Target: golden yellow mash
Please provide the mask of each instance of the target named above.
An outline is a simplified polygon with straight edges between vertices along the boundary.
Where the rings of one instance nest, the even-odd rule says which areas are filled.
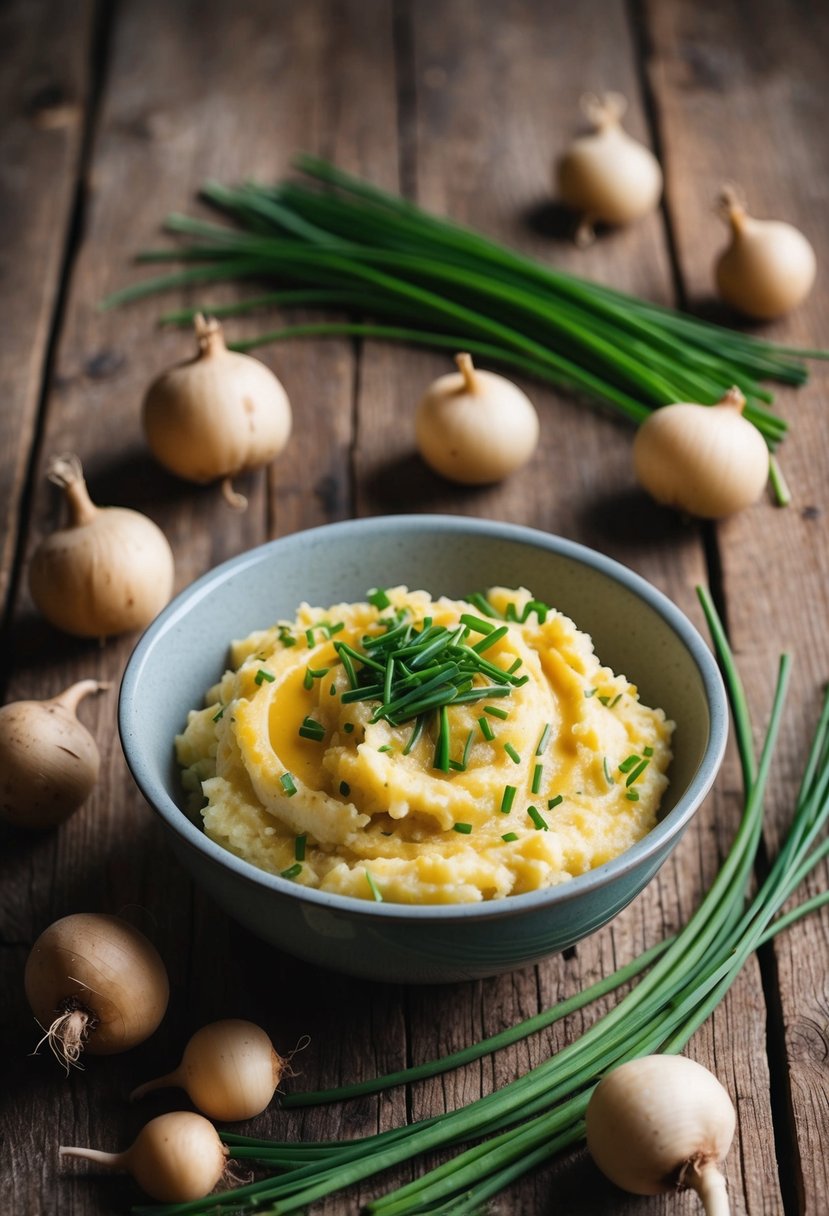
[[[590,639],[564,615],[535,601],[529,591],[498,588],[460,603],[400,587],[371,593],[365,603],[299,608],[297,616],[231,645],[231,668],[207,694],[205,709],[191,711],[175,746],[186,784],[214,841],[257,866],[313,888],[362,898],[419,904],[469,902],[498,898],[560,883],[616,857],[652,829],[667,780],[672,726],[662,711],[641,705],[635,686],[599,663]]]

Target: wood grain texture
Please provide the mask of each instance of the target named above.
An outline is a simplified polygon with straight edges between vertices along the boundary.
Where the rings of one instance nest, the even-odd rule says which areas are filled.
[[[651,78],[658,108],[680,268],[690,301],[700,309],[711,309],[712,263],[727,238],[710,207],[724,179],[735,183],[757,217],[784,219],[804,230],[815,247],[819,268],[829,264],[825,209],[829,188],[829,157],[825,135],[825,64],[829,46],[829,23],[821,6],[771,0],[753,8],[750,38],[739,37],[743,24],[736,6],[652,5],[649,10],[652,43]],[[826,413],[829,402],[829,379],[824,365],[817,364],[807,387],[777,393],[777,405],[792,427],[780,455],[795,498],[789,510],[775,510],[766,502],[719,527],[718,542],[729,624],[751,703],[757,707],[757,731],[765,726],[778,654],[785,649],[794,655],[792,684],[767,811],[767,841],[773,852],[788,822],[829,669],[829,534],[827,530],[829,470]],[[779,1145],[790,1201],[806,1214],[824,1212],[829,1192],[825,1140],[829,1117],[829,1073],[827,1069],[829,920],[825,913],[799,925],[777,940],[766,962],[768,988],[782,994],[771,1006],[769,1031],[775,1080],[789,1091],[780,1096],[779,1116],[791,1120],[797,1136],[794,1151]],[[829,299],[825,276],[820,274],[811,297],[791,316],[758,331],[780,342],[810,346],[825,344]],[[828,875],[824,865],[804,893],[825,889]]]
[[[27,468],[35,437],[49,341],[64,260],[70,246],[72,213],[79,179],[81,147],[88,93],[93,27],[91,4],[53,3],[48,0],[15,0],[0,9],[0,39],[6,66],[0,78],[0,301],[0,501],[5,523],[0,540],[0,620],[5,610],[15,553]]]

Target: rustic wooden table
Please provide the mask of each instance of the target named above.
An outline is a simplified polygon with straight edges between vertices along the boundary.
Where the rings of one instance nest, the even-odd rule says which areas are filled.
[[[829,26],[825,5],[794,0],[699,4],[694,0],[480,0],[198,0],[7,0],[0,13],[3,279],[0,338],[1,699],[49,696],[85,675],[117,683],[135,638],[86,645],[57,635],[33,611],[25,573],[32,546],[63,517],[57,493],[42,475],[47,456],[66,449],[80,453],[96,500],[142,508],[164,528],[175,550],[178,589],[223,559],[274,536],[354,515],[442,511],[516,521],[576,539],[622,560],[663,589],[702,627],[693,586],[709,581],[723,607],[759,727],[765,724],[779,651],[794,652],[793,686],[766,813],[769,852],[784,829],[829,665],[827,377],[818,365],[807,388],[778,392],[778,408],[793,425],[782,458],[795,498],[787,511],[765,502],[717,527],[699,527],[654,507],[633,487],[630,428],[575,399],[527,383],[542,415],[542,446],[527,473],[491,490],[460,491],[427,474],[413,454],[412,407],[423,385],[447,368],[443,356],[370,342],[300,341],[262,352],[286,384],[296,417],[289,449],[271,470],[246,479],[247,513],[230,512],[218,493],[172,480],[151,462],[140,431],[139,402],[150,378],[189,347],[181,333],[157,330],[158,299],[105,314],[96,308],[104,294],[137,278],[131,256],[156,241],[166,212],[190,209],[204,179],[280,178],[299,149],[315,152],[542,259],[661,302],[707,308],[713,255],[725,237],[711,206],[723,180],[739,182],[759,213],[791,219],[809,234],[824,270],[829,267],[826,117]],[[167,1108],[168,1094],[131,1109],[124,1097],[139,1080],[166,1070],[194,1025],[228,1014],[261,1020],[284,1051],[308,1034],[298,1085],[332,1084],[452,1051],[581,988],[684,923],[733,837],[740,783],[733,752],[682,846],[645,893],[608,928],[543,965],[498,979],[434,989],[381,986],[323,973],[260,946],[192,887],[127,773],[117,739],[114,692],[86,701],[80,713],[102,748],[102,778],[88,804],[60,830],[35,836],[4,829],[1,837],[2,1207],[14,1215],[122,1213],[138,1198],[132,1183],[57,1165],[58,1142],[126,1145],[146,1117]],[[750,961],[722,1006],[690,1043],[690,1054],[714,1068],[737,1102],[740,1131],[725,1168],[735,1213],[824,1216],[829,1209],[827,1056],[829,1052],[829,915],[804,920]],[[120,911],[157,940],[173,979],[170,1015],[145,1046],[64,1076],[47,1053],[30,1056],[38,1032],[22,996],[22,966],[33,939],[54,918],[78,910]],[[551,208],[550,163],[577,125],[581,91],[609,88],[628,96],[630,131],[655,145],[666,169],[666,202],[658,214],[581,252],[568,241]],[[301,1114],[271,1108],[254,1127],[280,1137],[354,1136],[454,1107],[502,1084],[577,1035],[601,1009],[593,1008],[511,1050],[407,1091]],[[527,1177],[496,1202],[499,1213],[693,1213],[695,1197],[630,1199],[604,1182],[579,1151]],[[785,342],[828,345],[826,273],[806,306],[767,332]],[[355,1213],[377,1184],[318,1210]],[[812,894],[827,884],[826,868],[805,884]],[[255,331],[260,319],[234,325],[234,335]]]

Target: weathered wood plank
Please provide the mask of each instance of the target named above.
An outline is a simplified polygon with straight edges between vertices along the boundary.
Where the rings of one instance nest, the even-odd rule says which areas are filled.
[[[175,549],[179,588],[217,562],[281,531],[290,531],[350,513],[349,447],[353,408],[354,361],[350,344],[296,345],[262,353],[282,377],[294,407],[295,426],[288,450],[270,474],[254,474],[239,484],[251,500],[247,514],[230,512],[216,489],[188,486],[157,470],[147,455],[138,420],[141,396],[152,375],[191,350],[188,336],[154,327],[161,305],[181,303],[180,295],[101,314],[97,305],[107,293],[139,275],[128,266],[135,251],[157,243],[164,214],[190,208],[202,180],[284,176],[298,150],[332,154],[357,171],[395,160],[396,123],[390,6],[371,18],[360,4],[320,0],[301,6],[262,0],[229,10],[219,2],[174,4],[137,2],[118,5],[91,171],[83,242],[70,285],[45,428],[43,455],[68,448],[80,452],[94,498],[143,509],[163,526]],[[226,920],[191,884],[169,855],[163,835],[126,773],[115,732],[114,693],[85,704],[82,716],[95,732],[103,754],[103,777],[88,804],[60,832],[36,839],[5,832],[2,851],[3,1013],[16,1047],[4,1097],[4,1139],[10,1147],[3,1168],[8,1207],[24,1215],[53,1210],[89,1214],[128,1208],[137,1195],[131,1184],[58,1176],[57,1142],[127,1143],[146,1117],[169,1107],[170,1094],[129,1109],[123,1099],[137,1080],[169,1066],[194,1026],[222,1013],[259,1018],[286,1053],[307,1032],[315,1045],[293,1062],[308,1086],[399,1067],[405,1058],[404,1028],[396,993],[321,974],[264,949]],[[26,948],[53,917],[79,909],[122,911],[157,940],[172,973],[171,1013],[154,1040],[126,1057],[91,1063],[65,1080],[51,1059],[26,1055],[37,1036],[22,997],[21,974]],[[8,698],[48,695],[81,673],[118,681],[134,638],[112,640],[103,648],[60,638],[35,616],[24,589],[12,634],[14,665]],[[403,1095],[363,1102],[358,1111],[311,1112],[287,1122],[277,1111],[258,1127],[301,1137],[367,1132],[405,1119]],[[63,517],[56,495],[40,480],[27,551]]]
[[[0,78],[0,227],[2,238],[0,260],[0,394],[0,502],[5,523],[0,539],[0,620],[5,609],[13,563],[28,462],[35,434],[49,339],[64,257],[68,246],[73,207],[80,169],[80,153],[88,95],[88,72],[93,33],[92,4],[15,1],[0,9],[0,44],[4,48],[5,68]]]
[[[625,6],[580,4],[578,20],[531,3],[465,5],[461,2],[411,5],[413,147],[403,149],[418,202],[488,232],[549,262],[657,300],[670,301],[672,280],[661,219],[656,216],[629,231],[609,234],[587,251],[577,251],[551,202],[551,163],[580,125],[578,99],[583,90],[619,89],[630,98],[631,133],[648,137]],[[692,587],[706,577],[699,532],[649,505],[634,488],[630,464],[630,427],[564,395],[521,381],[542,412],[542,445],[530,467],[499,487],[469,490],[451,486],[425,471],[413,450],[411,411],[426,383],[449,367],[443,356],[400,350],[393,358],[364,360],[357,457],[362,510],[468,513],[526,523],[578,539],[635,566],[699,621]],[[716,868],[718,849],[728,846],[737,804],[726,787],[706,807],[673,860],[647,892],[608,930],[580,945],[574,955],[497,981],[411,994],[412,1057],[418,1059],[441,1055],[580,988],[684,923]],[[562,1212],[675,1211],[675,1199],[627,1202],[578,1157],[527,1179],[504,1197],[505,1210]],[[503,1055],[415,1088],[411,1107],[416,1117],[453,1107],[491,1089],[570,1040],[600,1012],[596,1008]],[[757,972],[752,967],[715,1023],[715,1034],[735,1043],[736,1054],[757,1064],[750,1097],[768,1128],[762,1034],[740,1035],[742,1008],[763,1003]],[[762,1135],[756,1121],[746,1120],[745,1143],[729,1162],[729,1185],[738,1200],[754,1185],[740,1176],[749,1161],[774,1204],[777,1192],[774,1171],[760,1166]],[[710,1030],[692,1045],[697,1059],[715,1065]],[[736,775],[731,765],[723,775],[732,785]]]
[[[803,229],[815,247],[820,268],[829,264],[825,211],[829,172],[825,126],[825,65],[829,47],[829,27],[824,9],[787,0],[768,0],[752,8],[750,37],[737,6],[649,5],[653,51],[651,73],[663,133],[671,206],[681,270],[692,304],[706,308],[712,294],[712,264],[727,237],[711,206],[724,180],[736,184],[757,217],[785,219]],[[819,364],[808,387],[778,393],[778,406],[793,428],[780,453],[795,498],[789,510],[776,510],[766,502],[721,526],[718,537],[729,622],[759,730],[766,719],[778,654],[785,649],[794,653],[792,685],[767,812],[769,847],[774,849],[787,823],[829,669],[829,547],[826,524],[829,453],[826,440],[827,379]],[[767,971],[769,986],[780,989],[781,1010],[773,1010],[770,1028],[778,1118],[778,1149],[792,1211],[817,1214],[826,1210],[829,1198],[825,1137],[829,1116],[826,1064],[828,920],[825,914],[798,925],[776,941]],[[827,286],[820,273],[812,297],[790,317],[759,330],[782,343],[826,345]],[[807,893],[826,888],[825,865]]]

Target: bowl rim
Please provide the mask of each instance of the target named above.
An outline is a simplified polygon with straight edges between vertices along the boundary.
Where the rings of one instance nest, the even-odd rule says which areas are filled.
[[[367,516],[303,529],[258,545],[222,562],[183,588],[153,621],[139,639],[126,664],[119,691],[118,726],[123,753],[130,773],[146,801],[180,840],[213,864],[256,886],[309,906],[368,920],[419,922],[498,919],[537,911],[589,895],[651,862],[672,839],[679,838],[714,782],[724,754],[728,736],[729,711],[724,685],[715,659],[697,629],[669,597],[624,564],[578,542],[527,526],[466,516],[424,513],[415,515]],[[365,530],[377,533],[450,532],[485,535],[546,550],[592,568],[624,586],[656,611],[686,646],[700,674],[709,710],[709,729],[705,749],[690,783],[670,812],[648,834],[617,857],[561,884],[499,899],[471,903],[429,904],[384,903],[305,887],[254,866],[210,839],[170,796],[161,780],[140,761],[133,748],[139,726],[136,712],[135,689],[157,641],[217,585],[277,553],[324,534],[339,536],[343,544],[348,533]]]

